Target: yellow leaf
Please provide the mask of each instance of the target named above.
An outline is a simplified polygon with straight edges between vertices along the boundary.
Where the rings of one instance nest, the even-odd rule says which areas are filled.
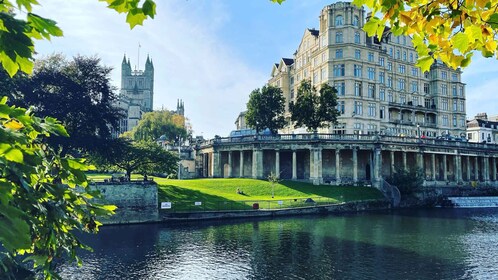
[[[23,128],[24,126],[23,124],[18,121],[14,119],[11,119],[3,124],[4,126],[4,127],[15,130],[19,130]]]
[[[475,1],[476,5],[477,6],[481,8],[484,8],[489,1],[490,0],[477,0]]]

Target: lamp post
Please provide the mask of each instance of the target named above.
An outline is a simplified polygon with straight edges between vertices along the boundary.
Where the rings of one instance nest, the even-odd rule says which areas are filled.
[[[178,165],[178,174],[177,176],[180,181],[181,177],[181,139],[182,141],[181,137],[178,137],[178,156],[179,160]]]

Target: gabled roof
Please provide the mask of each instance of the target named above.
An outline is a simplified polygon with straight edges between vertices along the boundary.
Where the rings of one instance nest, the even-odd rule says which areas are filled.
[[[294,64],[294,59],[288,58],[282,58],[282,60],[284,63],[284,64],[288,66]]]
[[[319,35],[319,31],[313,28],[311,29],[308,28],[308,30],[313,36],[318,37]]]
[[[475,119],[467,121],[467,126],[470,127],[480,127],[496,129],[498,128],[498,121],[491,121],[480,119]]]

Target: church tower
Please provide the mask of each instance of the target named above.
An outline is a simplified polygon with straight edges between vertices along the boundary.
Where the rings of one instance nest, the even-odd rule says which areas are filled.
[[[183,116],[184,116],[184,102],[180,99],[178,100],[177,101],[177,105],[176,114]]]
[[[152,60],[148,55],[145,64],[145,70],[137,69],[137,65],[133,71],[129,59],[124,55],[121,67],[121,87],[119,97],[118,106],[122,108],[126,112],[127,116],[121,123],[120,133],[133,129],[141,118],[143,113],[153,111],[154,79],[154,68]]]

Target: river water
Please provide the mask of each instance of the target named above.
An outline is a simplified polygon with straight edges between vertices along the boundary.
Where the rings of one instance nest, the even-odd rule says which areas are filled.
[[[83,254],[84,265],[80,269],[66,263],[59,268],[63,279],[297,279],[498,279],[498,208],[492,209],[439,209],[365,213],[336,216],[306,216],[272,219],[203,222],[171,225],[157,224],[102,227],[98,236],[86,236],[82,239],[94,248],[94,252]]]

